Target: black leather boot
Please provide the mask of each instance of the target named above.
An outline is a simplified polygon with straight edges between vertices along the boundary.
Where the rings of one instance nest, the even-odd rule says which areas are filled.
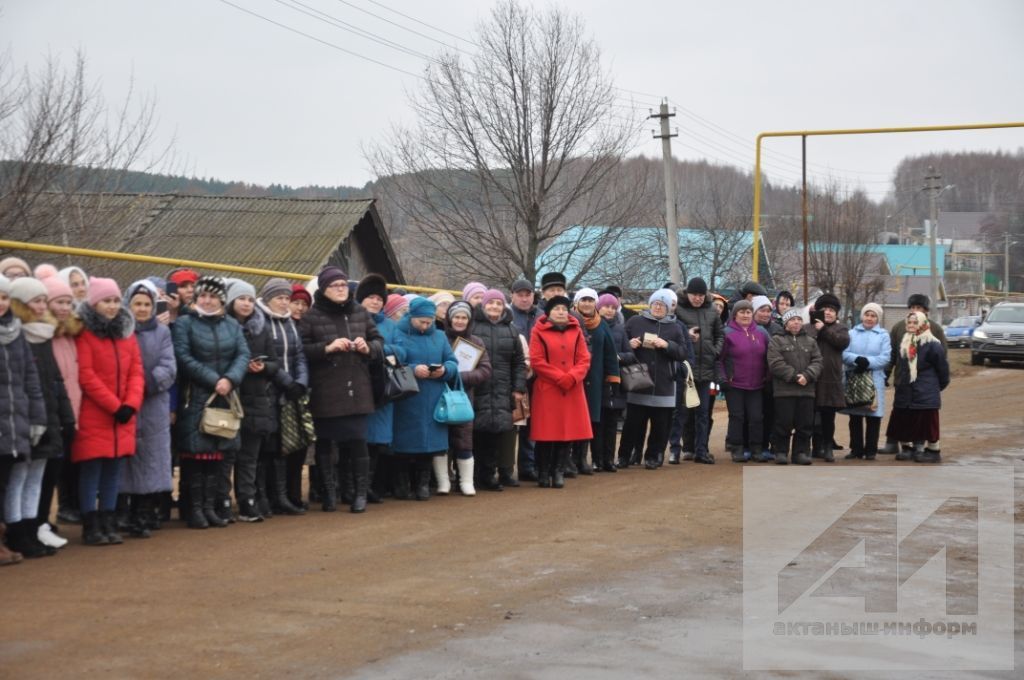
[[[149,495],[144,495],[138,494],[131,497],[130,506],[129,535],[135,538],[149,538],[151,535],[148,525],[147,518],[149,511]]]
[[[202,472],[203,490],[203,496],[202,512],[210,527],[223,528],[229,523],[218,514],[216,506],[216,501],[218,482],[219,469],[213,465],[207,465],[207,469]]]
[[[355,489],[354,478],[352,468],[352,453],[347,451],[340,455],[338,468],[341,476],[340,495],[341,504],[352,505],[355,495]]]
[[[550,488],[552,475],[551,470],[550,453],[544,448],[535,450],[535,461],[537,480],[538,486],[542,488]]]
[[[204,489],[204,476],[201,470],[198,466],[193,466],[188,475],[188,511],[187,520],[189,528],[198,529],[205,529],[209,528],[209,523],[203,511]]]
[[[412,463],[407,456],[394,456],[392,459],[392,478],[393,486],[392,493],[394,498],[398,500],[413,500],[410,478]]]
[[[277,456],[273,458],[274,472],[275,504],[279,512],[285,515],[301,515],[305,514],[305,510],[292,504],[288,496],[287,489],[287,459],[281,456]]]
[[[108,545],[107,538],[100,529],[99,514],[95,511],[82,514],[82,541],[84,545]]]
[[[499,485],[515,488],[520,486],[520,483],[514,474],[512,468],[499,468],[498,473]]]
[[[367,498],[368,502],[375,504],[383,503],[383,488],[378,481],[378,467],[383,468],[379,453],[376,447],[370,447],[368,451],[368,475]],[[381,477],[385,477],[382,473]]]
[[[100,523],[100,529],[105,536],[108,544],[115,545],[123,543],[123,539],[118,532],[118,527],[117,510],[113,511],[102,511],[99,513]]]
[[[812,459],[807,451],[800,451],[794,453],[793,459],[793,463],[799,465],[808,465],[812,464]]]
[[[37,523],[35,519],[23,520],[7,525],[7,542],[10,549],[21,554],[25,558],[36,558],[54,555],[57,549],[50,548],[39,542],[36,535]]]
[[[829,463],[834,463],[835,461],[832,444],[826,444],[822,450],[822,461]]]
[[[415,497],[417,501],[427,501],[430,497],[430,483],[432,471],[432,461],[430,456],[421,455],[416,458],[414,466],[415,474]]]
[[[895,461],[908,461],[913,460],[914,452],[915,448],[911,446],[901,445],[901,449],[895,456]]]
[[[316,450],[317,466],[322,486],[321,490],[322,511],[327,512],[333,512],[337,510],[337,486],[336,469],[331,452],[332,447],[330,441],[318,441]]]
[[[353,481],[353,497],[350,506],[351,513],[360,513],[365,512],[368,500],[369,480],[369,458],[365,456],[350,459],[351,474]]]
[[[787,448],[783,450],[775,450],[775,463],[778,465],[787,465],[789,462],[789,452]],[[796,462],[794,459],[794,463]]]
[[[553,469],[551,487],[560,489],[564,487],[566,475],[566,469],[571,459],[569,445],[565,445],[557,450],[555,463]]]

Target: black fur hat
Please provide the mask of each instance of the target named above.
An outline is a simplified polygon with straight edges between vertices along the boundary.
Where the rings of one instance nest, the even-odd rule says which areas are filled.
[[[908,309],[914,306],[921,306],[927,312],[930,308],[930,301],[928,296],[923,294],[913,294],[908,297],[907,306]]]
[[[814,304],[815,311],[819,311],[826,307],[830,307],[838,313],[842,307],[841,303],[835,294],[826,293],[817,298]]]
[[[560,272],[548,272],[541,277],[541,289],[542,291],[551,286],[559,286],[563,288],[567,288],[567,281],[565,276]]]
[[[355,294],[355,299],[357,303],[362,303],[364,299],[371,295],[377,295],[385,302],[388,297],[388,293],[386,279],[380,275],[375,273],[371,273],[364,276],[359,282]]]

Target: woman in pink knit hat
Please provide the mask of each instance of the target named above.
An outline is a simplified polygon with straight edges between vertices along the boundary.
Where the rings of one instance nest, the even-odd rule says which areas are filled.
[[[134,454],[136,449],[136,416],[142,404],[145,382],[141,355],[134,333],[135,325],[132,316],[122,305],[121,291],[112,279],[92,278],[89,283],[88,299],[79,308],[85,328],[76,341],[79,363],[79,378],[83,393],[78,430],[72,448],[72,461],[80,466],[79,499],[83,516],[83,542],[87,545],[119,544],[123,541],[117,531],[115,516],[121,459]]]

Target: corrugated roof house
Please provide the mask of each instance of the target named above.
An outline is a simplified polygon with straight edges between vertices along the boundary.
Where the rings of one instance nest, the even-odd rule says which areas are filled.
[[[549,271],[559,271],[565,274],[572,288],[587,285],[599,287],[613,283],[621,286],[628,297],[660,288],[669,280],[667,237],[664,227],[642,226],[617,227],[597,226],[573,226],[561,233],[539,256],[538,277]],[[714,289],[729,289],[751,278],[752,231],[714,230],[678,228],[680,260],[683,282],[700,275]],[[771,269],[761,241],[761,281],[771,287]]]
[[[312,199],[197,196],[170,194],[77,194],[70,197],[55,193],[39,196],[29,212],[3,236],[8,239],[262,268],[314,275],[326,263],[341,265],[354,280],[371,271],[384,275],[389,282],[403,283],[401,270],[375,205],[375,199]],[[24,250],[18,254],[34,264],[45,260],[64,267],[73,260],[91,274],[110,276],[123,283],[148,275],[165,273],[166,267],[151,264],[61,256],[48,256]],[[257,277],[245,277],[258,286],[263,282]]]

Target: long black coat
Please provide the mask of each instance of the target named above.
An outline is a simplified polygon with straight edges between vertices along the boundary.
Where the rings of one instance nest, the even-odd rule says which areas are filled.
[[[278,426],[275,383],[279,372],[279,358],[265,317],[259,310],[255,310],[242,324],[243,333],[249,350],[250,358],[264,356],[268,357],[264,362],[264,370],[258,373],[246,372],[238,393],[245,413],[242,425],[243,429],[248,432],[261,435],[277,432]]]
[[[808,335],[816,339],[822,356],[822,369],[816,385],[816,407],[846,408],[844,377],[843,351],[849,346],[850,340],[849,329],[838,321],[824,326],[818,332],[812,324],[807,327]]]
[[[920,410],[941,408],[941,391],[947,387],[950,381],[949,366],[945,350],[940,342],[931,342],[918,345],[917,366],[917,379],[911,384],[908,360],[900,354],[894,400],[894,408]]]
[[[687,297],[684,293],[676,310],[676,316],[690,329],[695,328],[699,329],[698,341],[693,347],[694,360],[692,365],[695,381],[706,382],[718,380],[717,369],[717,360],[724,342],[724,332],[721,318],[713,307],[710,296],[706,296],[704,304],[696,308],[691,305]]]
[[[62,431],[74,432],[75,426],[75,417],[67,394],[62,375],[56,362],[52,349],[52,339],[41,342],[29,342],[40,381],[47,416],[46,431],[38,443],[31,450],[31,459],[36,460],[62,457],[64,449]]]
[[[299,322],[299,331],[310,370],[310,411],[314,418],[329,418],[358,415],[367,415],[375,411],[369,365],[371,359],[383,359],[383,339],[369,313],[351,298],[340,304],[328,300],[321,291],[316,291],[313,307]],[[364,355],[354,351],[327,353],[326,346],[339,337],[352,340],[363,336],[370,349],[369,355]]]
[[[477,386],[474,392],[475,430],[486,432],[505,432],[513,429],[512,412],[515,406],[513,392],[527,393],[525,358],[518,331],[512,322],[512,315],[507,307],[498,322],[491,322],[480,307],[474,310],[471,332],[478,337],[487,351],[492,369],[491,379]]]

